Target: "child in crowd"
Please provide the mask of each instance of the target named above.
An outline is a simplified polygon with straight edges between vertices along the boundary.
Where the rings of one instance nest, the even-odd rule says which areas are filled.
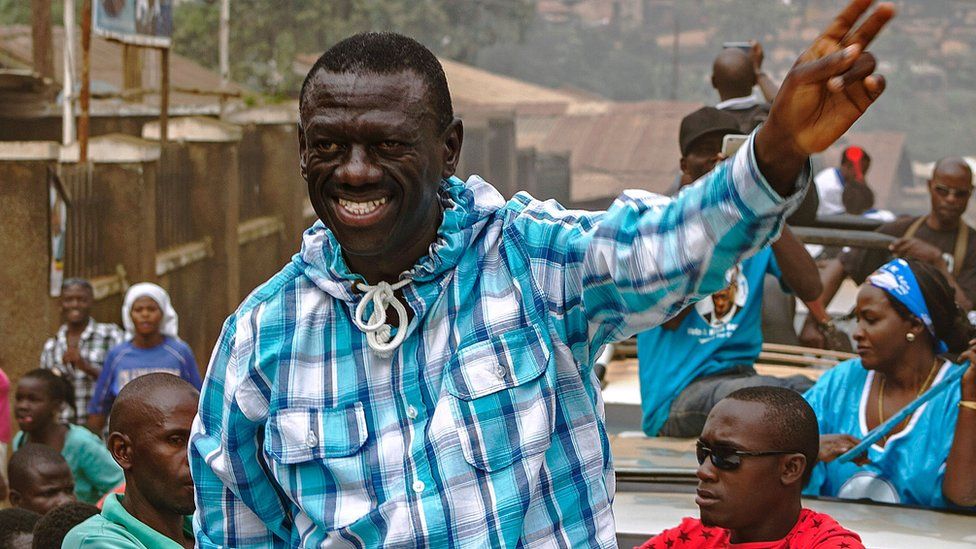
[[[25,509],[16,508],[0,510],[0,549],[21,549],[32,546],[33,530],[40,517],[37,513]]]
[[[101,432],[104,427],[106,416],[120,390],[130,381],[145,374],[157,372],[170,373],[186,380],[200,390],[202,383],[197,364],[190,348],[178,338],[178,317],[165,290],[157,285],[149,283],[141,283],[131,286],[125,297],[122,312],[127,341],[110,350],[96,384],[94,394],[88,409],[89,416],[88,425],[93,432]]]
[[[90,517],[99,513],[99,509],[93,505],[81,502],[71,502],[60,506],[52,510],[39,519],[34,528],[33,549],[40,549],[61,548],[65,536],[70,530]]]
[[[63,456],[49,446],[35,443],[29,443],[12,455],[8,471],[11,479],[9,500],[12,506],[29,510],[42,515],[63,504],[75,501],[75,486],[71,471]]]
[[[109,453],[101,439],[83,427],[60,422],[62,407],[73,404],[72,384],[53,370],[35,369],[23,376],[17,386],[15,401],[15,416],[21,430],[12,441],[15,452],[29,442],[44,444],[61,453],[69,466],[74,479],[75,493],[79,500],[93,504],[104,494],[123,481],[122,472]]]

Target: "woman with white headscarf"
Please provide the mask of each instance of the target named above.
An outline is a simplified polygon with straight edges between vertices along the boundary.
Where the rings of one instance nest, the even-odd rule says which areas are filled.
[[[140,283],[130,287],[125,296],[122,312],[123,323],[126,331],[126,341],[110,350],[106,357],[102,371],[97,381],[88,411],[88,427],[97,433],[101,432],[107,415],[119,391],[131,380],[146,374],[160,372],[169,373],[185,379],[199,389],[202,383],[199,371],[191,350],[178,336],[178,317],[165,290],[156,284]]]

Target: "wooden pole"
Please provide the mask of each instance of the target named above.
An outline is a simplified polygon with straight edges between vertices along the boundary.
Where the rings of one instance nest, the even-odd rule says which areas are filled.
[[[160,141],[161,145],[165,145],[168,138],[168,117],[170,85],[169,62],[169,48],[161,48],[161,89],[160,112]]]
[[[230,0],[221,0],[221,7],[219,25],[219,59],[220,81],[220,88],[225,91],[229,82],[229,48]],[[226,97],[222,95],[219,100],[220,110],[220,116],[223,117],[226,105]]]
[[[53,45],[51,11],[51,0],[31,0],[32,26],[32,58],[35,72],[46,78],[53,79],[54,75]]]
[[[68,146],[77,140],[76,124],[74,104],[74,90],[75,80],[74,76],[75,60],[75,19],[74,0],[65,0],[63,19],[64,26],[63,53],[63,64],[62,119],[62,144]]]
[[[88,145],[90,130],[90,66],[92,22],[92,7],[91,0],[83,0],[82,26],[81,28],[82,58],[80,105],[81,111],[78,126],[79,152],[79,162],[83,163],[88,161]]]
[[[672,77],[670,95],[670,100],[676,100],[678,95],[680,72],[679,64],[680,36],[681,29],[680,20],[681,10],[679,2],[675,2],[673,10],[674,26],[674,30],[672,50]]]
[[[143,57],[140,46],[128,44],[123,44],[122,48],[123,76],[123,90],[142,89]],[[139,96],[132,96],[129,100],[135,102],[139,102],[142,98]]]
[[[230,4],[230,0],[222,0],[219,25],[219,66],[221,83],[221,87],[224,88],[228,85],[229,79],[229,44]]]

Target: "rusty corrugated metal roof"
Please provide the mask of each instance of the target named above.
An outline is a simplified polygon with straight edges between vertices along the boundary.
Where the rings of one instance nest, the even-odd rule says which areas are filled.
[[[92,35],[91,56],[91,76],[94,89],[96,81],[102,89],[109,88],[121,90],[123,86],[122,55],[122,44]],[[170,86],[175,87],[217,90],[220,86],[220,78],[218,74],[181,55],[170,52]],[[32,51],[31,28],[25,25],[0,26],[0,62],[4,62],[14,68],[27,68],[32,66]],[[144,50],[143,73],[143,88],[159,88],[161,79],[158,59],[159,53],[155,50]],[[64,30],[62,26],[53,27],[53,37],[55,81],[61,83],[63,71],[63,48]],[[172,105],[216,104],[219,99],[215,96],[203,96],[172,92],[170,99]],[[159,94],[147,95],[143,102],[158,106]],[[240,84],[229,83],[228,91],[246,91]],[[79,37],[77,71],[80,76],[80,41]]]
[[[678,169],[680,154],[677,138],[681,119],[702,105],[690,102],[648,101],[636,103],[609,103],[602,113],[561,116],[550,121],[548,131],[533,143],[539,150],[549,152],[570,152],[573,175],[571,198],[573,202],[589,202],[600,198],[616,196],[625,189],[637,188],[664,194],[673,184]],[[539,127],[547,122],[537,120],[532,122],[536,137],[543,133]]]

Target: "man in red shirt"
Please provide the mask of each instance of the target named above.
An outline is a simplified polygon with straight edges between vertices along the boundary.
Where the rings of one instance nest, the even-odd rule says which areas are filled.
[[[752,387],[735,391],[716,405],[708,415],[697,449],[699,482],[696,501],[700,509],[701,519],[685,518],[679,526],[665,531],[644,543],[639,549],[727,548],[748,549],[864,549],[859,536],[845,529],[829,516],[801,507],[801,491],[811,474],[819,453],[819,429],[814,411],[799,394],[788,389],[775,387]]]

